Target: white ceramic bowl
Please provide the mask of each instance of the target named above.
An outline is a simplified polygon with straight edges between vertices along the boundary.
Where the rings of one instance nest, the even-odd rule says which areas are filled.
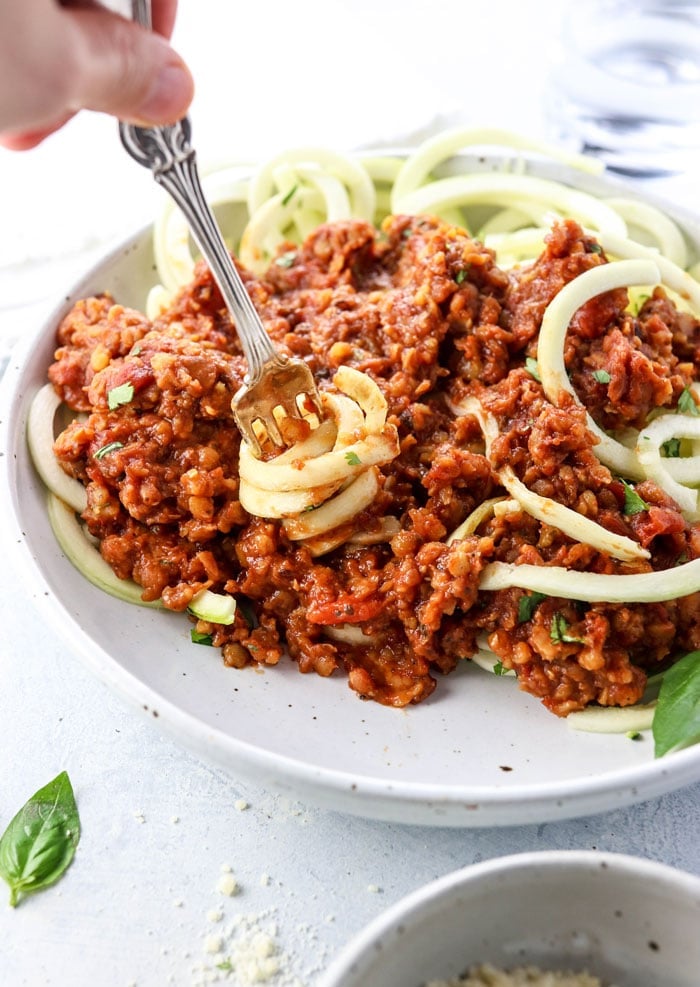
[[[700,879],[657,863],[623,855],[586,851],[548,851],[504,857],[462,869],[422,887],[379,916],[345,948],[316,987],[422,987],[430,979],[456,977],[475,964],[488,963],[504,969],[530,964],[549,970],[587,971],[609,987],[697,987],[700,982]]]
[[[217,650],[191,645],[188,622],[180,615],[136,607],[108,597],[84,578],[62,554],[48,522],[45,491],[32,466],[24,435],[32,396],[44,384],[55,346],[55,329],[61,317],[78,298],[108,289],[119,303],[141,309],[156,278],[150,230],[142,230],[109,255],[67,291],[64,302],[15,353],[0,386],[0,530],[18,575],[69,649],[135,708],[205,758],[263,787],[334,809],[404,823],[458,826],[506,825],[539,822],[597,812],[662,794],[700,779],[700,745],[654,760],[651,740],[632,744],[626,737],[577,733],[542,708],[537,699],[518,690],[513,680],[488,674],[467,662],[441,681],[433,696],[418,706],[397,710],[359,701],[341,674],[326,678],[300,674],[290,660],[274,668],[237,671],[224,667]],[[620,194],[618,183],[539,162],[531,173],[564,181],[599,195]],[[700,222],[673,210],[699,254]],[[472,170],[500,170],[503,158],[483,156],[468,161]]]

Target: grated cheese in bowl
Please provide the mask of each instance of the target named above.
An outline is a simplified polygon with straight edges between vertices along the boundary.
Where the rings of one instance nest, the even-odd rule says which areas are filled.
[[[466,976],[448,980],[430,981],[424,987],[603,987],[600,980],[585,973],[543,971],[534,967],[521,967],[508,971],[500,970],[488,965],[472,968]]]

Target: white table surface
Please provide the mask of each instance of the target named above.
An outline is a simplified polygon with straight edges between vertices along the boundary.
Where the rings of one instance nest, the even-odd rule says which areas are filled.
[[[312,987],[320,971],[353,934],[388,905],[430,879],[470,863],[510,852],[591,847],[646,856],[700,875],[697,822],[700,812],[700,785],[635,806],[566,822],[493,829],[435,829],[367,821],[291,801],[203,763],[162,732],[154,718],[114,696],[82,666],[70,647],[44,626],[30,586],[18,585],[12,570],[0,567],[1,664],[0,831],[27,797],[65,768],[71,774],[84,830],[75,861],[60,884],[12,909],[0,905],[0,983],[3,987],[196,985],[217,978],[236,987],[254,981],[230,977],[216,966],[236,939],[267,930],[281,956],[281,973],[267,982],[273,987]],[[419,3],[310,2],[251,4],[182,0],[176,42],[194,67],[199,89],[192,114],[201,159],[258,158],[288,146],[311,142],[346,147],[408,140],[448,122],[493,123],[541,136],[547,131],[542,112],[553,3],[492,0],[487,6],[466,1]],[[0,269],[0,342],[30,329],[102,244],[152,215],[158,200],[148,176],[123,156],[110,120],[85,114],[38,150],[19,157],[0,152],[0,214],[3,224]],[[663,191],[692,201],[688,180],[679,179]],[[232,873],[240,891],[231,897],[220,890],[222,876]],[[223,954],[211,952],[222,938]]]

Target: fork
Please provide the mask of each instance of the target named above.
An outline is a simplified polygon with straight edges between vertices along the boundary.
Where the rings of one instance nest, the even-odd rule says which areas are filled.
[[[280,451],[286,444],[280,423],[284,418],[301,419],[312,413],[322,420],[321,403],[312,373],[303,361],[288,358],[275,349],[251,300],[226,246],[214,216],[203,193],[191,140],[191,126],[187,116],[170,126],[143,127],[123,122],[119,126],[120,138],[126,150],[139,164],[150,169],[156,182],[166,189],[184,214],[194,238],[218,285],[234,323],[247,363],[247,371],[243,383],[232,399],[232,412],[243,439],[251,445],[258,456],[262,454],[262,434]],[[147,29],[152,29],[151,0],[131,0],[132,19]],[[287,434],[299,435],[295,429]]]

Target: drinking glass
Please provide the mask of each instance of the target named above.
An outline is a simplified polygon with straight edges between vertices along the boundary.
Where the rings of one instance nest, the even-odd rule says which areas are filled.
[[[581,0],[568,4],[562,13],[558,58],[550,75],[546,96],[549,135],[565,145],[599,156],[612,171],[640,178],[686,173],[700,162],[700,3],[693,0]]]

